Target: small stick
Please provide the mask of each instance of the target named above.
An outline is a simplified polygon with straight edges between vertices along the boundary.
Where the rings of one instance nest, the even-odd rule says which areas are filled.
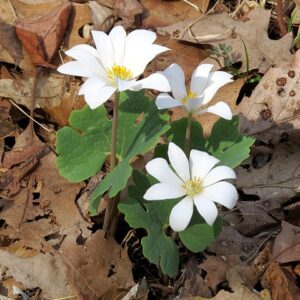
[[[287,29],[284,17],[283,6],[283,1],[281,0],[277,0],[276,11],[278,24],[280,32],[281,37],[287,34]]]

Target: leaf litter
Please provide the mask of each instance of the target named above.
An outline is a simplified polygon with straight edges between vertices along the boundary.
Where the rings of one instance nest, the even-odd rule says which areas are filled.
[[[143,285],[142,276],[131,271],[137,268],[140,247],[125,238],[122,247],[114,240],[106,240],[98,226],[101,215],[91,219],[87,211],[86,196],[102,178],[102,173],[95,176],[87,183],[70,183],[58,175],[54,162],[53,141],[36,125],[34,134],[22,119],[15,119],[11,106],[14,102],[27,112],[30,108],[35,70],[34,65],[44,65],[45,71],[37,81],[35,114],[39,121],[53,131],[67,124],[71,110],[83,108],[83,98],[76,96],[82,80],[78,78],[67,78],[57,74],[49,64],[59,65],[63,59],[61,50],[82,43],[91,43],[90,28],[108,31],[115,24],[121,24],[130,29],[136,27],[152,28],[160,32],[159,42],[173,49],[159,57],[148,67],[146,73],[165,69],[171,62],[184,63],[187,82],[199,62],[214,63],[216,70],[220,67],[209,55],[207,45],[231,47],[233,62],[242,61],[239,75],[257,68],[263,77],[250,96],[243,97],[240,103],[235,102],[246,77],[239,78],[219,92],[212,101],[225,100],[240,117],[240,129],[258,140],[252,148],[251,157],[237,168],[238,178],[237,185],[240,190],[240,200],[234,211],[223,211],[224,220],[233,226],[225,226],[217,240],[205,251],[199,254],[185,253],[187,261],[180,261],[181,275],[172,280],[160,277],[159,271],[153,271],[153,265],[142,263],[142,268],[147,269],[146,276],[150,289],[150,295],[159,299],[177,296],[182,299],[299,299],[299,213],[299,102],[299,51],[293,56],[290,51],[292,40],[291,32],[279,40],[271,40],[267,35],[271,11],[256,6],[241,16],[234,12],[235,19],[229,17],[227,5],[210,1],[112,1],[106,0],[75,3],[48,0],[43,2],[6,0],[1,4],[0,43],[0,59],[3,64],[0,71],[0,153],[1,160],[0,175],[0,234],[1,298],[14,298],[13,285],[33,298],[42,297],[55,298],[72,296],[76,299],[133,299],[138,297],[138,287]],[[204,123],[204,133],[208,136],[215,119],[209,116]],[[173,110],[171,119],[180,118],[180,110]],[[143,299],[147,299],[148,287],[143,287]],[[45,46],[45,52],[40,52],[41,39]]]

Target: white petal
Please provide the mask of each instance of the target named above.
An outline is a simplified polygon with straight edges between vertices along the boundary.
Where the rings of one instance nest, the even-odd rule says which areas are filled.
[[[212,156],[205,152],[192,149],[190,153],[190,160],[191,176],[194,177],[202,178],[203,179],[208,173],[219,161],[218,159]]]
[[[144,195],[144,199],[147,200],[156,200],[173,199],[181,197],[185,195],[185,192],[183,188],[179,186],[175,186],[164,183],[157,183],[152,186],[148,189]]]
[[[63,74],[86,77],[96,76],[98,74],[96,74],[89,68],[85,65],[77,61],[72,61],[64,64],[59,67],[58,67],[57,71]]]
[[[210,113],[215,114],[227,120],[231,120],[232,118],[232,113],[230,107],[224,102],[221,101],[216,104],[198,112],[196,113],[199,114]]]
[[[200,195],[210,200],[218,203],[228,208],[228,209],[232,209],[235,205],[237,200],[238,200],[238,194],[236,188],[231,184],[227,182],[221,181],[209,186],[205,187]]]
[[[209,80],[209,74],[211,70],[213,67],[213,65],[209,64],[200,64],[194,71],[192,75],[190,89],[193,92],[195,92],[200,96],[203,92]]]
[[[80,89],[78,93],[78,95],[82,95],[90,91],[97,90],[99,93],[99,91],[103,86],[107,84],[106,81],[101,78],[97,77],[89,77],[83,84]]]
[[[159,91],[167,92],[170,91],[170,87],[169,83],[167,79],[163,74],[159,73],[155,73],[153,74],[152,74],[146,78],[138,81],[136,83],[132,88],[134,90],[149,89],[153,89]]]
[[[89,90],[84,93],[85,100],[91,109],[94,109],[100,106],[101,105],[110,98],[112,94],[116,91],[116,88],[111,86],[99,86],[99,88],[93,90]]]
[[[127,90],[132,89],[133,86],[135,86],[136,82],[135,78],[134,80],[126,80],[116,79],[117,83],[118,89],[120,92]]]
[[[183,181],[177,176],[169,166],[166,160],[162,158],[155,158],[146,164],[146,169],[148,173],[162,183],[166,183],[170,185],[177,186],[181,186],[183,185]]]
[[[181,106],[183,107],[182,103],[165,93],[162,93],[158,95],[156,99],[156,104],[158,109],[164,109],[176,107]]]
[[[83,52],[85,52],[96,57],[98,57],[98,53],[96,49],[93,47],[86,44],[78,44],[80,45],[76,45],[64,53],[70,52],[68,51],[73,50],[79,50]],[[70,56],[72,56],[71,54]]]
[[[179,147],[175,144],[171,142],[169,145],[168,150],[168,154],[169,160],[173,168],[177,174],[184,182],[190,180],[190,173],[189,162],[185,154],[180,147]]]
[[[121,65],[123,65],[124,55],[125,51],[126,37],[126,32],[122,26],[117,26],[113,28],[109,34],[110,39],[111,39],[114,51],[115,59],[116,64]]]
[[[233,81],[232,79],[232,75],[228,73],[221,71],[217,71],[215,72],[211,72],[209,78],[208,84],[203,93],[204,94],[204,98],[203,105],[208,103],[213,97],[219,88],[220,88],[226,84]]]
[[[101,63],[104,67],[104,68],[109,69],[115,63],[114,58],[114,51],[113,46],[111,40],[104,32],[100,31],[96,31],[92,30],[92,34],[98,53]]]
[[[104,77],[106,76],[106,72],[103,68],[99,60],[99,58],[93,55],[88,52],[82,50],[82,47],[76,47],[76,46],[65,52],[68,56],[69,56],[75,59],[81,63],[83,65],[90,69],[96,74],[100,76]]]
[[[197,111],[201,106],[203,101],[203,97],[197,97],[199,98],[189,99],[188,98],[187,106],[187,110],[193,112]]]
[[[203,180],[203,185],[204,187],[215,183],[225,179],[236,179],[236,175],[235,173],[230,167],[226,166],[219,166],[212,169]]]
[[[181,101],[187,94],[186,88],[185,85],[185,77],[184,73],[182,69],[179,65],[175,64],[173,64],[163,71],[163,73],[167,78],[169,81],[171,86],[171,90],[173,95],[176,100]]]
[[[134,77],[141,75],[144,71],[149,62],[154,59],[157,55],[170,49],[167,48],[162,46],[156,45],[150,45],[146,46],[144,45],[132,46],[128,46],[128,45],[127,41],[126,44],[124,62],[124,66],[125,66],[132,71]]]
[[[193,211],[193,199],[187,196],[174,206],[171,212],[169,219],[169,223],[171,227],[174,231],[179,232],[185,230],[189,223],[192,217]]]
[[[203,218],[205,220],[207,224],[212,225],[215,221],[217,217],[218,213],[218,211],[216,205],[211,201],[202,196],[199,195],[194,197],[194,203],[199,213]]]
[[[151,50],[152,44],[156,39],[156,35],[153,31],[143,30],[135,30],[128,34],[126,41],[125,49],[124,58],[123,64],[133,72],[133,77],[136,77],[143,73],[144,70],[149,61],[148,58]],[[146,63],[143,61],[147,61]]]

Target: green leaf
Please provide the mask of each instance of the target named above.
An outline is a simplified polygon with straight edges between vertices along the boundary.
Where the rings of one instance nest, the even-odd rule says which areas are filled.
[[[186,247],[193,252],[199,252],[204,250],[214,241],[221,231],[222,227],[222,218],[217,218],[214,224],[211,226],[204,222],[202,218],[201,218],[196,210],[194,210],[193,218],[192,218],[191,222],[187,228],[183,231],[178,233],[181,240]]]
[[[122,93],[120,108],[117,144],[117,152],[119,163],[114,170],[103,179],[93,193],[90,203],[90,210],[92,214],[97,214],[100,197],[104,192],[109,191],[109,196],[113,197],[126,186],[129,177],[130,177],[132,170],[130,163],[135,156],[143,154],[151,150],[155,145],[159,139],[159,137],[167,131],[170,127],[167,123],[168,119],[168,115],[158,111],[154,101],[151,101],[140,92],[138,93],[129,92],[127,93]],[[142,113],[144,113],[144,118],[136,125],[136,118]]]
[[[125,219],[130,226],[134,228],[142,228],[146,230],[147,236],[142,238],[141,242],[143,249],[143,254],[150,262],[160,266],[164,274],[173,277],[177,275],[179,263],[179,252],[176,244],[170,237],[166,235],[165,230],[167,228],[170,212],[172,208],[179,200],[151,201],[147,201],[143,200],[143,196],[146,191],[153,183],[148,177],[137,171],[133,171],[133,178],[135,185],[130,187],[129,192],[129,199],[119,204],[118,208],[125,215]]]
[[[184,149],[186,130],[187,122],[187,118],[182,118],[182,119],[172,122],[171,127],[167,132],[166,136],[168,140],[173,142],[177,145],[182,149]],[[201,124],[193,119],[191,129],[191,138],[190,145],[192,149],[204,150],[205,146],[205,140],[203,136],[203,130]],[[155,148],[155,152],[154,157],[162,157],[168,160],[167,153],[167,149],[168,145],[164,144],[165,145],[159,145]]]
[[[236,116],[231,120],[227,120],[220,118],[214,125],[212,129],[211,134],[206,140],[203,136],[203,131],[201,125],[196,121],[192,121],[192,126],[190,148],[208,152],[220,160],[220,165],[226,165],[232,168],[237,166],[249,156],[250,149],[251,145],[255,142],[254,138],[242,135],[238,129],[239,118]],[[184,149],[186,125],[187,123],[187,117],[171,123],[171,129],[167,132],[166,136],[169,142],[173,142],[183,149]],[[167,159],[167,149],[168,145],[158,145],[155,150],[155,157],[162,157]]]
[[[70,181],[79,182],[88,178],[96,174],[101,169],[106,158],[110,151],[110,139],[111,121],[106,118],[107,113],[104,107],[102,106],[92,111],[87,105],[81,110],[73,111],[69,119],[70,127],[66,126],[59,130],[57,134],[56,149],[58,157],[56,162],[60,175],[66,178]]]
[[[220,160],[220,164],[228,166],[232,168],[236,167],[244,160],[249,156],[250,146],[255,142],[254,138],[242,135],[238,129],[239,118],[236,116],[231,120],[225,120],[221,118],[215,123],[212,129],[211,134],[207,140],[205,147],[208,152]]]

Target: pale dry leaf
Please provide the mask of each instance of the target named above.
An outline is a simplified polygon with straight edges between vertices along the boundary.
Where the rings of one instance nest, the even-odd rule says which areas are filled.
[[[281,204],[297,194],[300,190],[300,154],[299,149],[300,145],[298,140],[294,140],[289,141],[276,144],[268,161],[262,166],[252,164],[255,158],[252,158],[252,163],[242,167],[237,167],[237,187],[243,191],[246,194],[254,195],[258,196],[260,200],[270,200],[269,203],[263,204],[262,205],[266,211],[270,211],[271,201]]]
[[[246,55],[242,40],[246,44],[249,62],[249,69],[258,69],[264,73],[271,65],[278,64],[283,61],[289,59],[291,55],[289,51],[292,41],[292,35],[288,34],[280,40],[271,40],[268,36],[268,28],[271,11],[260,8],[255,8],[248,14],[248,21],[236,20],[231,19],[227,13],[218,14],[204,17],[198,20],[190,20],[166,27],[157,28],[159,34],[175,37],[178,39],[199,44],[207,44],[217,46],[221,43],[232,47],[232,53],[238,54],[242,55],[242,71],[247,71]],[[202,63],[214,62],[214,60],[210,59]]]
[[[84,104],[83,98],[77,96],[80,82],[68,79],[64,76],[60,74],[50,73],[50,74],[41,76],[37,83],[36,94],[35,99],[36,97],[37,108],[42,108],[45,112],[49,114],[50,120],[56,122],[61,126],[67,125],[69,116],[72,110],[81,108]],[[0,97],[10,98],[18,104],[27,107],[29,107],[32,96],[32,85],[34,79],[31,77],[26,79],[22,79],[17,81],[12,79],[4,79],[0,80]]]
[[[145,11],[143,15],[143,26],[154,28],[172,25],[186,20],[190,20],[196,18],[205,13],[209,4],[209,0],[199,0],[191,1],[195,6],[199,8],[199,11],[192,6],[183,1],[171,1],[149,0],[141,0],[141,4],[145,7]]]
[[[113,12],[113,10],[105,6],[99,4],[95,1],[90,1],[88,4],[91,11],[91,15],[93,22],[93,30],[100,30],[106,32],[108,32],[112,27],[116,19],[116,17]]]
[[[239,107],[240,119],[240,129],[243,133],[256,136],[262,141],[267,143],[271,142],[275,144],[281,139],[282,135],[288,133],[289,137],[295,135],[296,140],[298,138],[300,127],[300,51],[293,55],[287,63],[283,61],[277,66],[272,67],[264,76],[250,97],[244,97]]]
[[[280,264],[297,261],[300,261],[300,227],[290,224],[282,220],[282,229],[280,233],[276,237],[273,248],[272,255],[274,260]]]

